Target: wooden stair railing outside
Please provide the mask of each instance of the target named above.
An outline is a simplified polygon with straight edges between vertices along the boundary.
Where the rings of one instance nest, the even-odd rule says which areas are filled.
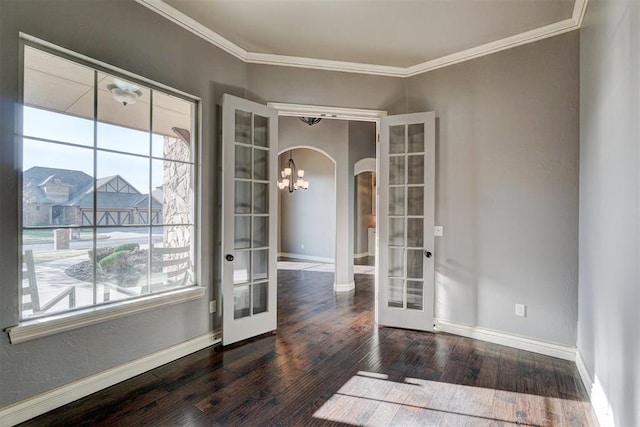
[[[38,288],[33,253],[31,249],[24,250],[23,260],[26,268],[22,271],[24,279],[25,275],[28,280],[28,287],[22,287],[22,297],[30,295],[31,300],[28,302],[22,302],[22,311],[33,310],[33,315],[45,313],[65,298],[69,297],[69,308],[75,308],[75,293],[76,289],[73,285],[69,287],[42,306],[40,303],[40,296],[38,292]]]
[[[158,284],[148,283],[141,287],[140,291],[137,292],[131,288],[124,287],[108,282],[104,282],[104,292],[103,297],[104,302],[110,301],[110,293],[114,291],[131,297],[149,294],[150,291],[157,292],[163,290],[174,289],[183,286],[188,283],[191,276],[191,269],[190,246],[185,247],[163,248],[152,248],[152,255],[161,255],[162,258],[156,260],[152,259],[151,263],[152,271],[158,269],[162,272],[164,281]],[[178,258],[168,259],[164,259],[164,255],[171,255],[178,255]],[[165,272],[164,269],[168,267],[175,267],[175,269]],[[151,279],[153,279],[153,273]]]

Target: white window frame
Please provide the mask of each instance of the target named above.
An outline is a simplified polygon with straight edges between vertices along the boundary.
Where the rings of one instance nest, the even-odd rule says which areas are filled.
[[[195,104],[193,135],[194,145],[193,152],[194,184],[193,207],[194,285],[165,292],[146,295],[131,299],[117,300],[107,304],[93,306],[20,321],[17,325],[6,329],[12,345],[34,339],[80,328],[145,311],[182,303],[205,297],[207,289],[201,285],[200,271],[201,227],[200,221],[201,177],[200,165],[201,153],[201,98],[181,91],[61,47],[26,34],[20,33],[20,105],[23,105],[24,81],[24,49],[29,46],[102,72],[108,72],[144,85],[149,88],[175,95]],[[18,119],[16,129],[16,135],[20,145],[17,150],[20,154],[18,167],[22,170],[22,109],[18,109]],[[22,215],[23,203],[19,202],[18,206],[19,232],[23,232]],[[19,297],[18,306],[21,313],[22,301]],[[22,286],[22,274],[20,280],[15,286]],[[20,181],[19,190],[22,195],[22,185]],[[22,238],[18,250],[22,251]],[[18,267],[22,272],[22,263]],[[154,227],[150,222],[149,227]]]

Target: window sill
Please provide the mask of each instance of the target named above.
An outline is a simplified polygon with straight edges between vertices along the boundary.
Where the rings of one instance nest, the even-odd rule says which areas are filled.
[[[124,301],[118,304],[92,308],[86,310],[40,319],[29,320],[12,327],[6,329],[12,344],[16,344],[55,334],[80,328],[100,323],[132,314],[202,298],[206,291],[204,287],[191,287],[186,289],[182,289],[134,300]]]

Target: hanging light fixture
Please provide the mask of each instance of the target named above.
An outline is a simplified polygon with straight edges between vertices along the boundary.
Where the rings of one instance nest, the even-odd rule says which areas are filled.
[[[286,166],[280,173],[281,179],[278,183],[278,188],[283,189],[287,188],[290,194],[291,193],[299,188],[300,188],[305,190],[309,188],[309,182],[303,179],[304,175],[304,170],[297,168],[292,158],[292,152],[290,149],[289,154],[289,159]]]
[[[312,126],[320,122],[323,119],[316,117],[299,117],[300,120],[310,126]]]
[[[118,79],[114,79],[114,83],[107,85],[107,88],[111,93],[115,100],[121,103],[125,106],[135,104],[140,96],[142,96],[142,92],[140,91],[138,86],[123,81]]]

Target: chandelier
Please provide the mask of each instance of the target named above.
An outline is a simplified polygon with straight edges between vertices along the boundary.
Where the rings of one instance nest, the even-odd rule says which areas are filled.
[[[305,189],[305,190],[309,188],[309,182],[303,179],[304,175],[304,170],[297,168],[292,158],[292,153],[293,152],[289,151],[289,159],[286,166],[280,173],[282,179],[278,183],[278,188],[283,189],[287,188],[290,194],[291,193],[299,188]]]

